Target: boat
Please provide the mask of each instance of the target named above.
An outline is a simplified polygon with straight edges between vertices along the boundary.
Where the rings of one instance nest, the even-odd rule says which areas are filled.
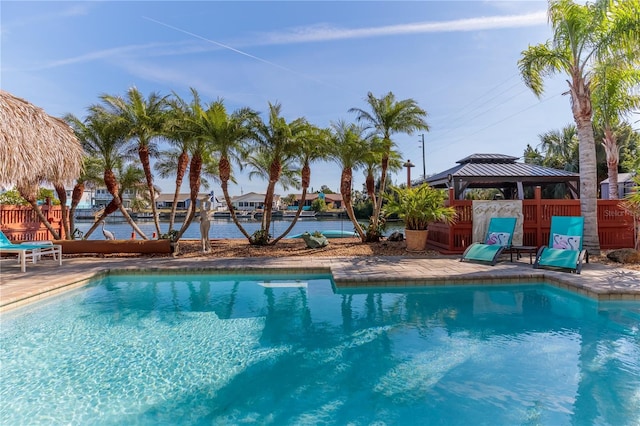
[[[274,210],[271,215],[272,219],[279,219],[283,218],[283,212],[279,210]],[[254,214],[254,218],[256,219],[260,219],[264,216],[263,210],[256,210]]]
[[[255,212],[251,211],[237,211],[236,210],[235,215],[237,219],[254,219],[254,216]],[[214,211],[212,217],[215,219],[231,219],[231,213],[228,211]]]
[[[317,231],[327,238],[345,238],[358,237],[358,233],[354,231],[338,230],[325,230],[321,231]],[[303,234],[298,234],[287,237],[289,238],[301,238]]]
[[[249,211],[240,211],[236,212],[236,218],[239,219],[253,219],[254,217],[255,212]]]
[[[146,220],[153,220],[154,216],[153,217],[153,212],[132,212],[130,215],[132,219],[137,220],[143,221]]]
[[[316,213],[315,211],[305,211],[303,210],[298,218],[299,219],[315,219]],[[283,212],[283,216],[282,214],[283,219],[294,219],[296,216],[297,211],[294,211],[288,210]]]

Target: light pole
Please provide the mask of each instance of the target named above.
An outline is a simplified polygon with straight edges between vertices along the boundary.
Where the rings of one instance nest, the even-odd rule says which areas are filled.
[[[406,163],[402,164],[404,165],[402,166],[407,168],[407,188],[411,188],[411,168],[416,166],[409,160],[408,159]]]
[[[423,159],[423,180],[426,181],[426,172],[425,153],[425,147],[424,134],[421,134],[422,153]]]

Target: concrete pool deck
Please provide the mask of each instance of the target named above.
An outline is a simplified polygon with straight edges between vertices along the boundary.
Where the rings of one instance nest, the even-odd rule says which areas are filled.
[[[290,257],[268,258],[264,257],[244,258],[146,258],[142,257],[113,258],[80,257],[64,259],[62,267],[49,260],[27,265],[27,272],[22,273],[15,259],[0,259],[0,311],[11,309],[84,285],[93,278],[122,271],[128,273],[159,273],[176,274],[188,272],[220,274],[229,273],[245,273],[262,271],[267,274],[284,273],[331,273],[338,288],[466,284],[471,283],[479,284],[517,282],[546,282],[601,301],[616,300],[631,300],[640,301],[640,271],[633,270],[596,263],[584,264],[581,275],[564,272],[532,268],[527,257],[514,262],[502,261],[494,266],[459,261],[459,257],[439,258],[422,258],[395,256],[371,256],[367,257]]]

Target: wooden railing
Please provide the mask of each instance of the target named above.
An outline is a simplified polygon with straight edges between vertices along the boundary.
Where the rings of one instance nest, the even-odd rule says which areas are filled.
[[[580,216],[580,207],[579,200],[561,199],[542,199],[540,191],[538,187],[535,192],[535,198],[523,200],[522,205],[524,219],[523,228],[523,245],[532,246],[541,246],[547,244],[549,239],[550,223],[552,216]],[[444,253],[455,254],[462,253],[472,242],[473,225],[472,200],[455,200],[453,190],[450,190],[447,205],[454,207],[458,215],[455,225],[447,225],[443,223],[438,223],[429,225],[428,246]],[[619,205],[621,200],[597,200],[597,209],[598,231],[601,249],[607,250],[621,248],[634,248],[634,231],[633,216]]]

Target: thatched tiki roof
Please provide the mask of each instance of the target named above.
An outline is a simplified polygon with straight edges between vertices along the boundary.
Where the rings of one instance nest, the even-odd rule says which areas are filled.
[[[62,120],[48,115],[43,109],[0,89],[0,186],[16,186],[30,192],[36,190],[40,183],[71,184],[77,179],[81,172],[83,156],[83,149],[71,128]]]

